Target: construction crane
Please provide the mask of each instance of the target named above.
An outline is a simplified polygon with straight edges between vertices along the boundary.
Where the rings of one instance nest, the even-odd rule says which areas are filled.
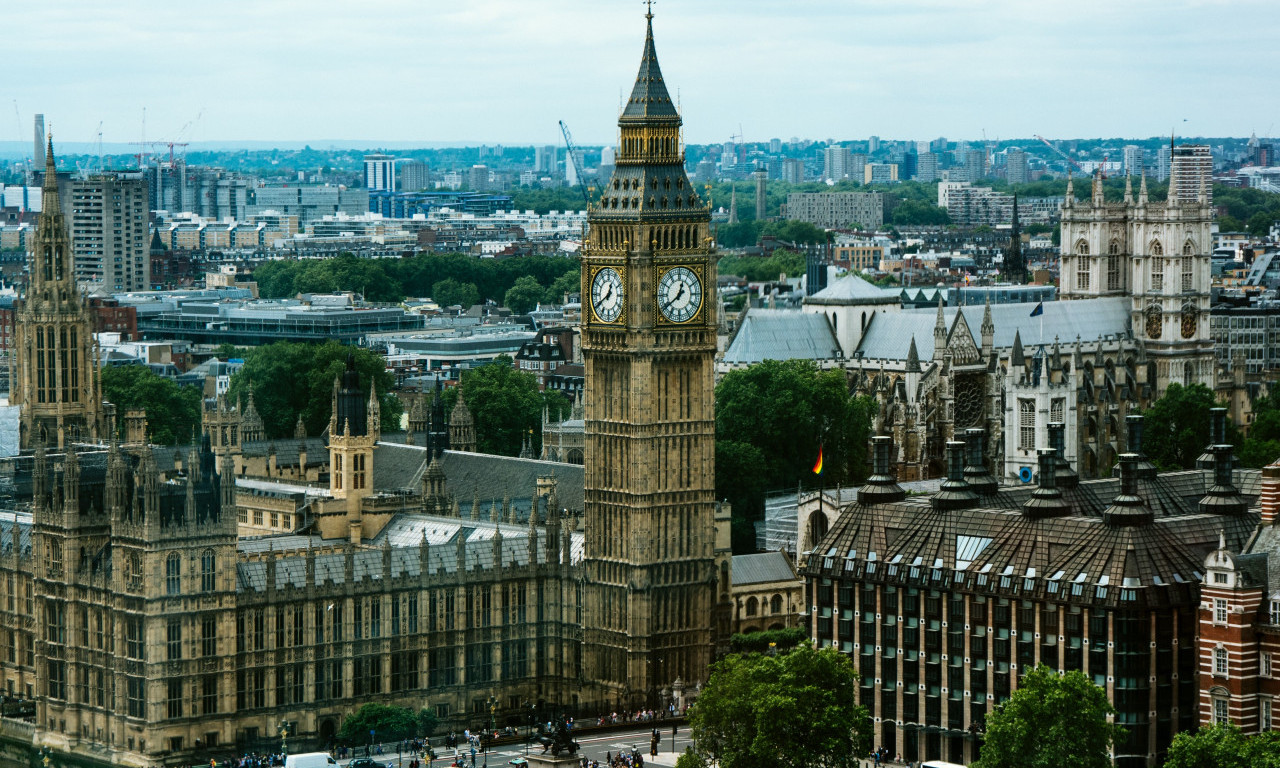
[[[1083,175],[1087,175],[1082,166],[1066,153],[1057,147],[1048,140],[1039,134],[1034,134],[1035,138],[1047,146],[1052,151],[1061,157]]]
[[[582,169],[578,162],[577,155],[577,150],[572,140],[571,134],[565,122],[562,119],[559,123],[566,144],[568,156],[568,162],[572,164],[580,186],[584,200],[584,206],[589,209],[590,201]]]
[[[175,156],[174,147],[188,147],[188,142],[172,141],[139,141],[130,143],[143,148],[140,152],[134,155],[138,159],[140,167],[145,157],[150,157],[152,153],[145,151],[149,147],[168,147],[170,165],[173,164]]]

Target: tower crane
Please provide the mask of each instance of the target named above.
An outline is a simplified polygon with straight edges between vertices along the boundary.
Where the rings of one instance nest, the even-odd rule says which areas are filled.
[[[584,176],[583,171],[577,160],[577,150],[573,142],[569,129],[563,120],[559,120],[559,124],[566,144],[568,156],[568,162],[572,163],[574,169],[581,188],[585,206],[589,208],[590,202]]]
[[[1082,166],[1066,153],[1054,145],[1049,140],[1038,134],[1034,134],[1035,138],[1047,146],[1052,151],[1061,157],[1083,175],[1087,175]]]

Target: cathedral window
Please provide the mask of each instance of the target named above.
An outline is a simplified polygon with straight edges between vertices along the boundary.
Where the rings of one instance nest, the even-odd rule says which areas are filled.
[[[172,553],[167,557],[165,566],[166,586],[166,595],[171,596],[177,596],[181,594],[181,556],[177,553]]]
[[[47,695],[53,699],[66,699],[66,661],[50,659],[46,662],[47,676]]]
[[[204,675],[201,681],[201,709],[203,715],[213,715],[218,713],[218,679],[217,675]]]
[[[1186,292],[1194,291],[1194,259],[1189,256],[1184,256],[1181,260],[1181,291]]]
[[[125,652],[126,658],[137,660],[145,660],[145,648],[142,618],[131,617],[126,619],[125,633],[126,637]]]
[[[1030,451],[1035,449],[1036,423],[1035,401],[1031,399],[1019,399],[1019,418],[1018,422],[1019,430],[1019,440],[1018,444],[1019,450]]]
[[[1089,256],[1089,248],[1088,243],[1082,239],[1076,242],[1075,251],[1076,255],[1083,256]]]
[[[1158,257],[1151,259],[1151,287],[1154,292],[1162,292],[1164,289],[1164,259]],[[1159,244],[1157,243],[1153,246],[1158,250]]]
[[[770,614],[776,615],[782,612],[782,599],[780,595],[774,595],[771,600],[770,607]]]
[[[756,597],[752,597],[747,600],[744,615],[751,617],[756,616],[758,609],[758,601]]]
[[[1107,286],[1108,290],[1120,290],[1121,286],[1121,258],[1116,252],[1118,247],[1113,241],[1113,253],[1108,256],[1108,267]]]
[[[145,687],[143,677],[126,677],[127,715],[132,718],[146,718]]]
[[[213,549],[206,549],[201,556],[201,592],[213,592],[216,588],[216,558]]]
[[[353,456],[352,468],[353,472],[352,489],[363,489],[365,486],[365,455],[361,453]]]
[[[59,601],[49,600],[45,602],[45,640],[50,643],[61,644],[66,643],[66,627],[65,604]]]
[[[61,543],[55,539],[48,539],[46,547],[46,569],[48,577],[53,578],[57,578],[61,577],[63,568],[63,559]]]
[[[1088,290],[1090,287],[1090,269],[1089,258],[1086,256],[1081,256],[1077,261],[1077,273],[1076,277],[1077,287],[1080,290]]]
[[[1194,256],[1194,247],[1193,243],[1188,239],[1184,244],[1182,252],[1182,256]]]
[[[1065,398],[1054,398],[1051,403],[1050,414],[1050,422],[1055,423],[1062,423],[1064,419]]]

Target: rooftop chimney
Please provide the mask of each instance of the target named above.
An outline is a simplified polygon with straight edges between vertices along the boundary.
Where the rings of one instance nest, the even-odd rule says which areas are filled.
[[[1120,492],[1103,514],[1104,523],[1111,526],[1129,526],[1146,525],[1154,522],[1154,514],[1137,492],[1137,483],[1139,475],[1140,456],[1136,453],[1131,452],[1120,455]]]
[[[1023,506],[1023,515],[1035,519],[1064,516],[1070,513],[1070,505],[1063,497],[1056,484],[1057,478],[1057,452],[1052,448],[1038,450],[1038,487],[1032,492],[1032,496]]]
[[[1077,487],[1079,483],[1078,475],[1065,458],[1065,424],[1061,422],[1050,422],[1048,426],[1049,440],[1050,446],[1054,451],[1056,459],[1056,487],[1064,489]]]
[[[965,431],[966,464],[963,474],[970,489],[980,495],[985,496],[993,495],[997,492],[999,484],[995,477],[987,469],[984,458],[985,448],[985,431],[979,428],[970,428]]]
[[[960,441],[949,441],[946,446],[947,466],[947,478],[942,484],[939,491],[930,498],[931,507],[939,510],[962,509],[974,506],[978,500],[978,496],[969,486],[964,477],[964,459],[965,443]]]
[[[1126,417],[1127,451],[1138,456],[1138,462],[1135,469],[1138,478],[1145,479],[1155,478],[1157,472],[1156,467],[1149,461],[1143,451],[1142,445],[1143,441],[1143,416],[1139,414],[1131,414]]]
[[[1215,407],[1210,409],[1210,437],[1209,444],[1196,461],[1196,469],[1209,470],[1214,469],[1215,461],[1214,447],[1225,444],[1225,424],[1227,411],[1226,407]]]
[[[1237,515],[1243,513],[1247,507],[1246,501],[1240,494],[1239,490],[1233,485],[1232,462],[1233,445],[1216,444],[1210,447],[1213,457],[1213,484],[1199,503],[1200,513],[1224,515]]]
[[[893,444],[892,438],[888,436],[876,436],[872,438],[873,460],[873,473],[858,491],[858,502],[864,504],[900,501],[906,497],[906,492],[896,483],[896,479],[890,472],[890,456]]]

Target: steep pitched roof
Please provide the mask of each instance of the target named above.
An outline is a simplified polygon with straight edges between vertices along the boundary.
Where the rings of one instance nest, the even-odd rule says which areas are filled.
[[[640,66],[635,84],[620,119],[624,121],[645,121],[656,118],[662,120],[680,120],[679,115],[671,99],[662,76],[654,43],[652,25],[652,14],[647,14],[646,37]]]
[[[806,359],[811,360],[833,359],[842,356],[839,343],[824,315],[791,310],[752,309],[742,318],[740,326],[723,358],[728,364],[751,364],[766,360]]]

